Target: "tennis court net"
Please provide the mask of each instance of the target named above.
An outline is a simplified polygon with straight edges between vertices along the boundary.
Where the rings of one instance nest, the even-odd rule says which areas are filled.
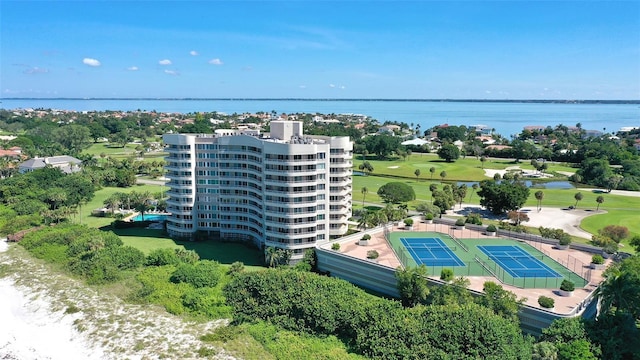
[[[421,250],[428,250],[434,252],[440,251],[442,252],[446,252],[450,250],[452,251],[456,251],[458,247],[453,246],[453,247],[430,246],[418,245],[412,245],[407,247],[409,249],[418,251]]]
[[[491,255],[487,257],[490,260],[510,260],[533,259],[543,260],[544,259],[544,255]]]

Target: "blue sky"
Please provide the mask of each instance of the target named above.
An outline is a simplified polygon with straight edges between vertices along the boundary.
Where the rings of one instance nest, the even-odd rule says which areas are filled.
[[[196,1],[23,1],[1,0],[0,8],[0,97],[154,97],[350,98],[553,99],[640,99],[640,1],[523,1],[446,1],[341,1]]]

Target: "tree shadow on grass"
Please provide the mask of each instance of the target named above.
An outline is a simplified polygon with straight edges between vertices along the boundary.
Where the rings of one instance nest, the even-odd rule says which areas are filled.
[[[171,242],[171,245],[181,246],[188,250],[193,250],[199,255],[201,259],[214,260],[222,264],[226,264],[230,265],[234,262],[239,261],[249,266],[264,266],[264,256],[261,250],[243,243],[232,242],[219,240],[210,239],[199,241],[195,241],[171,239],[162,229],[128,228],[124,229],[114,229],[110,224],[99,229],[103,231],[111,231],[119,236],[125,237],[136,238],[144,243],[140,248],[146,252],[159,248],[164,248],[168,247],[167,242]]]

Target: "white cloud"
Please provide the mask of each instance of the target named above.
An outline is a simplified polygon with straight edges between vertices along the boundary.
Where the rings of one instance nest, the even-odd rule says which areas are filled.
[[[166,74],[175,76],[179,75],[179,72],[172,70],[164,70],[165,75]]]
[[[31,67],[29,68],[24,70],[23,73],[26,74],[37,74],[48,73],[49,71],[48,69],[36,67]]]
[[[299,85],[299,88],[302,89],[306,89],[307,86],[305,85]]]
[[[347,88],[343,85],[342,86],[341,84],[340,89],[344,89],[343,90]]]
[[[193,50],[188,53],[192,56],[198,56],[199,54],[197,51]]]
[[[137,71],[140,69],[136,66],[130,66],[132,67],[128,67],[127,70],[132,71]]]
[[[164,59],[157,62],[161,65],[170,65],[172,64],[171,60],[168,59]]]
[[[99,60],[91,58],[84,58],[83,61],[84,64],[89,66],[96,67],[101,66],[101,62]]]
[[[207,63],[214,65],[223,65],[223,63],[219,58],[215,58],[208,61],[210,62]]]
[[[334,88],[335,88],[335,84],[329,84],[329,87]]]

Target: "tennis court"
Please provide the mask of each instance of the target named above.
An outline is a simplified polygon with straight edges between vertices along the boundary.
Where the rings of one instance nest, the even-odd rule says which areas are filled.
[[[550,268],[539,259],[533,256],[518,246],[512,245],[497,245],[495,246],[477,246],[481,251],[489,257],[489,259],[495,262],[510,275],[514,278],[529,278],[533,277],[558,278],[563,277]]]
[[[444,243],[441,239],[429,237],[430,238],[408,238],[400,237],[401,242],[418,265],[423,264],[430,266],[466,266],[453,252],[456,248],[451,248]]]

